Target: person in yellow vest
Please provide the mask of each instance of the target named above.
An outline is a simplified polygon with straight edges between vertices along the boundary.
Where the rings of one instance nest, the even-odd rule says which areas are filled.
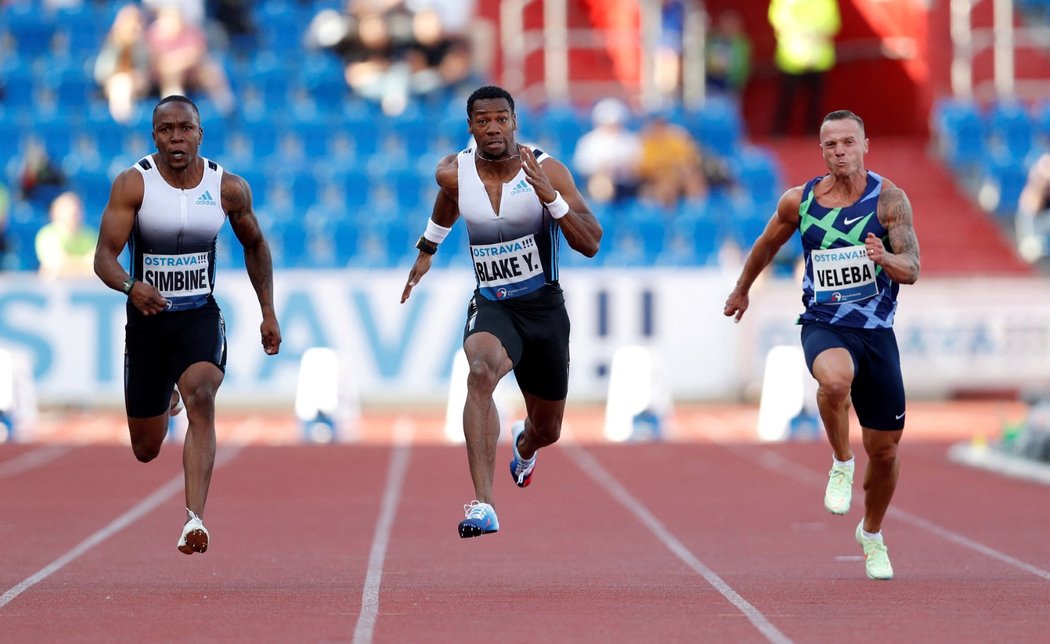
[[[768,19],[775,32],[776,42],[774,61],[781,77],[777,108],[774,113],[773,133],[776,137],[788,134],[797,94],[802,90],[808,102],[803,113],[806,133],[816,134],[815,125],[820,123],[825,75],[836,63],[834,38],[842,26],[837,0],[771,0],[768,13]]]
[[[91,229],[84,225],[84,206],[79,196],[73,192],[64,192],[55,198],[50,207],[50,222],[40,229],[35,238],[35,248],[40,266],[40,274],[49,278],[54,278],[91,275],[93,270],[94,253],[98,235]]]

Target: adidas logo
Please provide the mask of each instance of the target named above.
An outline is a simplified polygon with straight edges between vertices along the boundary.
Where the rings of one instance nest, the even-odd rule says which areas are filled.
[[[206,191],[199,196],[195,202],[195,205],[201,206],[202,205],[213,206],[217,204],[213,197],[211,196],[210,191]]]
[[[532,191],[531,187],[523,178],[514,186],[509,195],[514,195]]]

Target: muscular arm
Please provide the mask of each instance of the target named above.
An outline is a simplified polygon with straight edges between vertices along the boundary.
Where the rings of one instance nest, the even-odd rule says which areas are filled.
[[[227,215],[234,232],[244,249],[245,266],[250,280],[256,293],[261,309],[263,320],[260,328],[264,350],[271,355],[278,352],[281,341],[281,336],[273,304],[273,281],[272,260],[270,250],[259,226],[253,207],[251,188],[243,178],[228,172],[223,174],[221,189],[222,206]]]
[[[144,182],[140,173],[132,168],[125,170],[114,180],[108,201],[104,209],[94,259],[94,271],[106,286],[123,293],[123,284],[129,277],[128,272],[120,265],[119,258],[131,235],[137,213],[142,203],[144,192]],[[145,315],[152,315],[164,311],[168,302],[155,288],[143,282],[135,282],[128,296],[132,304]]]
[[[913,212],[905,192],[888,181],[879,199],[877,213],[880,222],[888,230],[889,252],[884,252],[882,242],[872,235],[864,242],[872,251],[872,260],[883,268],[890,279],[902,284],[914,284],[919,277],[920,267],[919,245],[913,226]]]
[[[523,166],[528,180],[543,203],[551,203],[559,192],[570,208],[568,213],[556,221],[570,247],[588,257],[594,257],[598,252],[603,230],[597,219],[590,210],[575,184],[572,175],[562,163],[552,158],[545,159],[541,164],[537,162],[531,150],[525,146],[519,146]]]
[[[801,187],[794,187],[785,192],[778,201],[777,209],[754,244],[746,259],[740,275],[734,288],[727,299],[724,310],[724,315],[733,317],[738,323],[749,306],[749,290],[757,278],[772,261],[782,246],[788,241],[798,228],[799,222],[799,210],[802,192]]]
[[[456,154],[451,154],[444,157],[439,161],[435,175],[439,188],[430,218],[437,224],[450,229],[461,215],[458,206],[458,163]],[[420,250],[410,272],[400,300],[402,304],[409,298],[412,290],[429,270],[434,256]]]

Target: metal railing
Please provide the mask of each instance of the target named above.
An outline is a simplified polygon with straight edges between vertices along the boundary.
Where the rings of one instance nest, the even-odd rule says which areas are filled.
[[[1029,48],[1050,49],[1050,28],[1030,26],[1018,27],[1014,25],[1014,0],[993,0],[993,18],[991,27],[975,28],[972,23],[972,10],[984,0],[950,0],[950,31],[953,47],[951,70],[951,83],[954,96],[962,98],[1034,98],[1045,97],[1050,86],[1050,72],[1043,78],[1020,80],[1016,77],[1015,60],[1018,50]],[[993,75],[991,81],[975,83],[973,70],[975,57],[990,47],[993,55]]]
[[[502,85],[514,94],[531,103],[586,103],[604,96],[616,96],[630,100],[647,109],[663,106],[680,97],[663,95],[655,84],[654,55],[661,37],[661,0],[640,0],[640,26],[637,33],[607,33],[599,30],[569,28],[569,0],[503,0],[500,4],[500,26],[499,41],[502,53]],[[573,78],[569,54],[576,49],[606,49],[610,37],[615,39],[614,47],[639,47],[639,75],[631,85],[616,81],[585,81]],[[704,102],[704,42],[707,21],[702,2],[687,3],[682,46],[682,83],[679,89],[682,102],[691,107],[699,107]],[[543,78],[530,83],[527,74],[528,59],[539,51],[543,53]],[[542,2],[543,27],[526,27],[524,17],[526,9],[537,2]]]

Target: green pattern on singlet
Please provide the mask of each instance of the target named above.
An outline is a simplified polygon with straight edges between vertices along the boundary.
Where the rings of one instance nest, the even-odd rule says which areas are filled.
[[[819,246],[821,250],[831,248],[835,242],[842,241],[849,245],[863,245],[864,229],[870,218],[875,215],[875,210],[863,217],[852,227],[847,231],[842,231],[833,226],[839,215],[842,207],[837,207],[829,209],[825,216],[819,218],[809,214],[810,206],[815,198],[815,191],[810,191],[809,195],[800,206],[800,231],[804,236],[810,228],[814,226],[825,232]],[[881,266],[876,266],[876,271],[881,271]]]

